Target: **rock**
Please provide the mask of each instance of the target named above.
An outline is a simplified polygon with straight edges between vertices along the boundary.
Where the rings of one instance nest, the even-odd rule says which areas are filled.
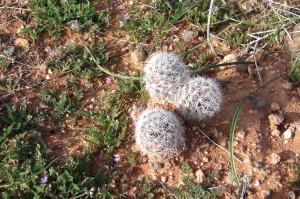
[[[236,55],[232,53],[233,54],[229,54],[224,57],[222,61],[222,63],[237,62],[238,60],[238,59],[237,55]]]
[[[51,79],[51,77],[48,73],[45,78],[47,80]]]
[[[265,163],[261,161],[258,161],[255,166],[259,169],[263,168],[265,165]]]
[[[259,98],[253,97],[255,96],[250,96],[249,99],[250,99],[250,103],[257,108],[261,108],[262,107],[266,104],[265,101]]]
[[[83,26],[83,24],[78,20],[71,20],[67,22],[66,25],[71,29],[75,31],[79,31]]]
[[[218,144],[224,147],[227,146],[228,141],[228,137],[223,136],[219,136],[221,137],[218,137],[217,142],[218,140]]]
[[[123,185],[123,183],[129,181],[129,179],[127,175],[125,173],[120,180],[120,181]]]
[[[128,192],[130,196],[131,195],[134,195],[137,190],[137,187],[131,187]]]
[[[234,179],[234,175],[231,173],[230,173],[226,176],[225,180],[227,184],[234,184],[235,183]]]
[[[272,153],[270,157],[270,163],[275,165],[279,163],[281,159],[281,157],[276,153]]]
[[[290,90],[292,89],[293,85],[291,82],[287,81],[284,81],[286,82],[282,83],[282,87],[285,89]]]
[[[286,193],[288,194],[287,195],[289,199],[296,199],[296,195],[294,191],[290,191]]]
[[[271,111],[276,112],[274,111],[279,111],[280,109],[280,105],[277,103],[272,103],[271,106]]]
[[[3,52],[4,55],[8,56],[12,56],[14,54],[15,48],[16,47],[12,46],[8,45],[10,46],[6,46],[5,50]]]
[[[164,165],[162,163],[158,162],[151,162],[151,167],[155,170],[157,170],[163,168]]]
[[[242,130],[237,133],[237,137],[241,138],[242,140],[244,138],[246,133],[244,133],[246,132]]]
[[[192,128],[193,131],[196,131],[197,129],[196,125],[195,127],[194,125]]]
[[[182,38],[185,40],[183,41],[190,42],[194,40],[198,37],[198,31],[189,30],[185,30],[183,33]]]
[[[90,89],[93,88],[94,84],[93,86],[93,83],[87,83],[85,84],[86,88]]]
[[[131,53],[131,58],[133,62],[135,62],[144,61],[147,57],[147,53],[145,49],[143,48],[139,48],[137,49]]]
[[[52,47],[48,46],[43,50],[46,50],[44,51],[48,53],[53,50],[50,48]]]
[[[167,180],[167,177],[163,176],[162,175],[161,180],[164,184]]]
[[[295,131],[295,128],[294,127],[290,127],[285,131],[283,133],[283,137],[284,139],[288,139],[292,138]]]
[[[196,178],[195,182],[200,184],[203,183],[203,178],[204,180],[205,176],[202,170],[200,169],[196,171]]]
[[[39,104],[40,108],[45,109],[50,107],[46,104],[42,102],[40,103]]]
[[[284,118],[285,117],[281,114],[272,114],[268,116],[268,117],[270,124],[271,128],[273,129],[274,126],[278,126],[279,125],[283,122]]]
[[[284,49],[289,51],[296,56],[300,50],[300,24],[298,23],[292,28],[294,29],[289,30],[290,36],[292,37],[293,41],[285,34],[284,39]],[[284,34],[284,31],[283,32]]]
[[[206,162],[210,161],[209,160],[209,158],[207,157],[203,157],[203,161]]]
[[[276,137],[280,136],[280,131],[276,128],[275,128],[271,131],[271,135]]]
[[[198,41],[201,43],[203,43],[205,41],[205,37],[198,37]]]
[[[267,190],[264,190],[261,192],[264,199],[269,199],[271,195],[271,190],[269,189],[265,189]]]
[[[15,46],[19,46],[25,48],[25,49],[29,49],[29,41],[27,39],[19,38],[15,40],[14,43]]]
[[[199,148],[201,149],[209,147],[209,143],[206,143],[202,144]]]
[[[254,186],[259,186],[260,184],[260,183],[257,179],[254,184]]]

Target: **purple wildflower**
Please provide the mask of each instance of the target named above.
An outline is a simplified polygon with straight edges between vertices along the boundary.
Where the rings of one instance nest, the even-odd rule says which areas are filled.
[[[216,11],[218,8],[218,6],[213,6],[212,8],[212,12]]]
[[[39,182],[40,184],[44,184],[47,183],[48,179],[48,177],[46,176],[44,177],[42,177]]]
[[[123,16],[123,18],[125,21],[129,19],[130,19],[129,13],[125,13]]]
[[[120,155],[118,154],[114,154],[114,160],[115,162],[119,162],[120,160]]]
[[[268,5],[271,6],[273,5],[274,1],[272,0],[268,0]]]
[[[2,105],[1,107],[0,105],[0,112],[3,108]]]
[[[106,77],[106,81],[104,81],[108,84],[111,83],[111,78],[110,77]]]
[[[123,21],[119,21],[119,26],[121,29],[124,25],[124,22]]]
[[[55,51],[53,50],[52,49],[49,53],[49,54],[51,57],[55,55]]]

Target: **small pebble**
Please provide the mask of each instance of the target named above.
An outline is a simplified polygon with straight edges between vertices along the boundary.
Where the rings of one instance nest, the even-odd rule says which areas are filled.
[[[288,81],[284,81],[286,82],[282,83],[282,87],[288,90],[291,90],[293,85],[292,84],[292,83]]]
[[[280,131],[276,128],[272,130],[271,135],[276,137],[280,136]]]
[[[14,46],[7,46],[3,52],[4,55],[8,56],[12,56],[14,54],[15,48]]]
[[[204,157],[203,160],[204,162],[208,162],[209,161],[208,157]]]
[[[245,137],[245,131],[242,130],[237,133],[237,137],[238,137],[242,139]]]
[[[276,165],[274,164],[278,164],[280,162],[281,158],[277,153],[272,153],[270,159],[270,163]]]
[[[137,62],[144,61],[147,57],[147,53],[145,49],[143,48],[139,48],[137,49],[131,53],[131,58],[133,62]]]
[[[272,103],[271,106],[271,110],[275,112],[275,111],[279,111],[280,109],[280,105],[277,103]]]
[[[183,33],[182,37],[184,41],[189,42],[193,41],[194,40],[198,37],[198,31],[190,30],[185,30]]]
[[[285,139],[289,139],[293,137],[293,132],[294,134],[295,128],[294,127],[290,127],[285,131],[283,133],[283,138]]]
[[[261,183],[257,180],[256,182],[255,180],[254,186],[259,186],[260,184]]]

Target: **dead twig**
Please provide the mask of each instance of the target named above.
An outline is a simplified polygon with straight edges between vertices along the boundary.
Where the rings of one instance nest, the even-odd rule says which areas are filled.
[[[210,5],[209,13],[208,17],[207,28],[207,40],[209,41],[209,45],[213,54],[216,56],[218,56],[214,48],[211,40],[210,39],[210,27],[211,21],[212,11],[214,3],[214,0],[211,0]]]
[[[229,154],[230,154],[229,151],[228,151],[221,146],[219,145],[210,138],[209,138],[210,137],[206,135],[201,129],[197,127],[197,128],[202,135],[203,135],[208,139],[210,140],[208,141],[210,141],[224,151]],[[235,159],[241,163],[243,163],[243,161],[238,158],[234,156]]]

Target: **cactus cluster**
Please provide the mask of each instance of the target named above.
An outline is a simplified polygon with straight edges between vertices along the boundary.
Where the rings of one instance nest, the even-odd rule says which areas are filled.
[[[174,53],[166,51],[160,51],[152,54],[148,59],[145,64],[144,71],[144,79],[145,87],[151,98],[152,97],[156,97],[164,99],[170,102],[174,102],[175,95],[178,91],[185,83],[189,79],[189,75],[184,65]]]
[[[211,116],[220,109],[220,105],[222,100],[222,95],[219,86],[215,80],[207,78],[201,77],[196,77],[194,78],[190,78],[186,85],[181,88],[176,97],[176,106],[181,113],[188,119],[195,120],[202,120]]]
[[[180,122],[174,114],[170,112],[163,109],[153,108],[155,109],[149,109],[143,112],[138,118],[136,122],[135,137],[137,145],[141,153],[148,156],[151,159],[168,159],[177,156],[184,149],[185,145],[185,141],[183,136],[184,132],[184,129]]]
[[[161,51],[153,54],[146,62],[144,69],[144,81],[146,90],[152,98],[158,98],[166,100],[173,104],[186,119],[195,120],[202,120],[211,116],[220,109],[222,95],[218,84],[212,79],[201,77],[191,77],[183,64],[175,54],[165,51]],[[135,135],[136,143],[140,151],[151,159],[168,159],[178,155],[185,148],[184,129],[177,117],[173,113],[160,108],[148,108],[137,117]]]

